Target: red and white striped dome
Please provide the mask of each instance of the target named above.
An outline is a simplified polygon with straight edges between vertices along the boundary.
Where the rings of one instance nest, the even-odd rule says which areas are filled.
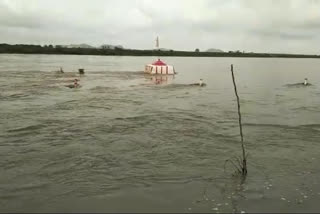
[[[159,59],[157,61],[151,64],[146,65],[145,68],[145,73],[154,74],[168,75],[172,75],[176,74],[174,67],[170,65],[168,65]]]

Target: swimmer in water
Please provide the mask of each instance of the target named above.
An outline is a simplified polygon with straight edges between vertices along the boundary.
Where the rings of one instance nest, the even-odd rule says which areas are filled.
[[[78,84],[78,79],[74,79],[74,83],[70,85],[68,85],[65,87],[72,88],[77,88],[81,87],[79,83]]]
[[[204,86],[203,80],[201,78],[199,81],[199,86],[202,86],[200,87]]]
[[[290,87],[303,87],[312,86],[312,84],[308,82],[308,78],[306,78],[305,77],[304,82],[301,82],[293,84],[288,84],[285,86]]]
[[[78,80],[79,79],[75,79],[74,82],[74,88],[75,88],[79,87]]]
[[[55,71],[53,71],[57,74],[63,74],[64,72],[61,66],[60,69]]]
[[[207,85],[203,82],[202,78],[201,80],[200,78],[199,83],[189,84],[193,86],[198,86],[203,87]]]

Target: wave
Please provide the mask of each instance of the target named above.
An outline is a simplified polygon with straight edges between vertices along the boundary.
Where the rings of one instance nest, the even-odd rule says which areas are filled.
[[[163,89],[167,90],[168,89],[172,90],[177,89],[177,90],[191,88],[205,88],[203,87],[198,86],[200,85],[190,84],[179,84],[174,83],[170,84],[159,84],[163,87],[157,88],[159,89]],[[152,87],[155,85],[153,84],[152,85],[148,85]]]
[[[303,84],[305,83],[295,83],[293,84],[288,84],[284,85],[285,87],[292,88],[297,88],[308,87],[313,86],[313,85],[309,83],[306,85]]]
[[[88,73],[93,74],[129,74],[138,75],[145,74],[144,71],[138,70],[140,71],[135,70],[129,71],[120,71],[110,70],[107,70],[103,71],[88,71]]]
[[[199,124],[201,123],[206,124],[209,126],[215,126],[216,124],[210,120],[210,118],[190,112],[159,112],[157,113],[140,115],[136,116],[126,117],[121,117],[115,118],[115,120],[122,121],[132,122],[136,123],[140,122],[141,123],[146,123],[146,124],[155,122],[160,124],[161,123],[166,123],[166,121],[171,121],[175,123],[179,123],[181,124],[186,123],[191,124],[195,123]]]
[[[101,86],[97,86],[88,90],[91,90],[89,91],[98,92],[102,92],[100,93],[108,91],[112,91],[116,89],[115,87],[111,87]]]
[[[9,99],[24,98],[30,96],[30,94],[18,93],[14,93],[16,94],[5,95],[1,95],[0,93],[0,99],[5,99],[3,100]]]
[[[42,124],[37,124],[35,125],[31,125],[19,128],[7,130],[9,131],[6,131],[10,133],[15,132],[20,132],[31,131],[38,130],[44,127],[43,126]]]
[[[320,108],[315,106],[303,106],[301,107],[293,108],[293,110],[298,111],[306,111],[319,112],[320,110]]]
[[[316,129],[320,128],[320,124],[312,124],[294,125],[287,125],[275,124],[271,124],[253,123],[243,123],[244,126],[253,127],[266,127],[273,128],[290,129],[308,129],[313,128],[311,129]]]
[[[302,127],[311,128],[319,129],[320,128],[320,124],[308,124],[306,125],[302,125]]]

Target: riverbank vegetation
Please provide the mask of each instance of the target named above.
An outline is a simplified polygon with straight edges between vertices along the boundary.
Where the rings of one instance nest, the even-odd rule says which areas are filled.
[[[212,52],[190,51],[163,50],[147,50],[127,49],[119,48],[109,49],[87,48],[69,48],[61,46],[45,45],[44,46],[38,45],[32,45],[18,44],[14,45],[6,44],[0,44],[0,54],[51,54],[74,55],[96,55],[107,56],[111,55],[118,56],[167,56],[190,57],[263,57],[268,58],[272,57],[283,58],[320,58],[320,55],[287,54],[260,53],[247,53],[238,51],[220,52]]]

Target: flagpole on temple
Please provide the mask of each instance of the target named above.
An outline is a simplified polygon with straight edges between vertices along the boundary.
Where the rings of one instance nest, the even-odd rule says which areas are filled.
[[[160,36],[157,36],[156,41],[156,47],[158,50],[159,52],[160,50],[159,37]],[[159,54],[158,56],[158,60],[160,60]]]

